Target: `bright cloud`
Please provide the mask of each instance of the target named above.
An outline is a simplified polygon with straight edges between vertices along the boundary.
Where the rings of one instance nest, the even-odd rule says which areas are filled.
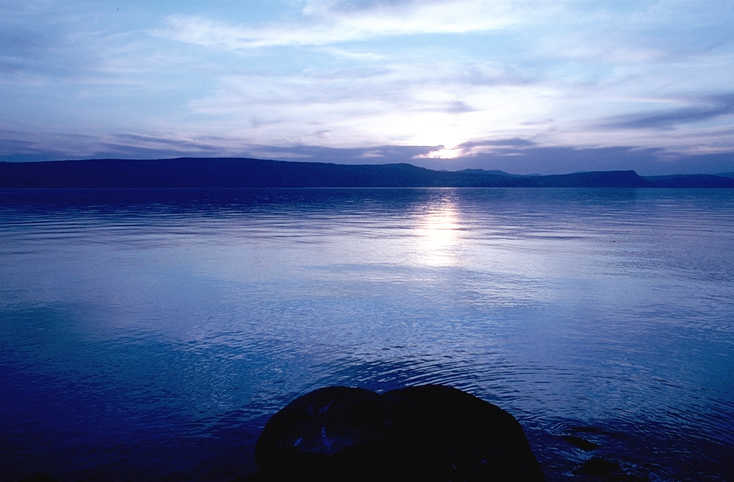
[[[551,9],[554,3],[542,0],[452,1],[383,1],[361,2],[335,1],[307,1],[301,15],[297,20],[267,22],[256,25],[232,24],[196,16],[173,15],[166,18],[162,29],[156,34],[184,42],[208,46],[237,49],[279,46],[302,46],[329,45],[345,42],[366,40],[376,37],[433,34],[456,34],[496,30],[542,18],[543,14]]]

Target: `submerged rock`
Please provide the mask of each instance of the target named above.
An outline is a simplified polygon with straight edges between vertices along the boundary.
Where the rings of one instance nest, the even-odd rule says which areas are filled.
[[[565,435],[561,437],[569,443],[575,446],[580,448],[585,451],[592,451],[597,449],[602,446],[595,443],[573,435]]]
[[[492,481],[543,481],[543,475],[519,423],[508,412],[460,390],[440,385],[427,385],[390,391],[381,395],[364,389],[341,387],[323,388],[299,397],[273,416],[266,425],[256,445],[255,456],[260,472],[256,479],[266,481],[309,479],[337,481],[358,480]]]

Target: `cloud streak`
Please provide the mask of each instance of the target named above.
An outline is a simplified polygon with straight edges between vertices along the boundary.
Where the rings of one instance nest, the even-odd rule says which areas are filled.
[[[659,129],[670,130],[681,124],[695,123],[728,115],[734,114],[734,94],[720,94],[703,100],[699,105],[674,109],[665,111],[658,111],[620,116],[611,119],[601,126],[605,127],[627,129]]]
[[[232,49],[245,49],[280,46],[319,46],[366,40],[378,37],[436,34],[459,34],[471,32],[483,32],[507,28],[530,19],[541,17],[545,11],[553,8],[551,2],[541,0],[451,1],[434,1],[380,1],[358,2],[336,1],[308,1],[303,9],[301,17],[294,21],[275,21],[256,25],[230,24],[195,16],[172,15],[166,18],[161,29],[155,34],[180,41],[201,45]]]

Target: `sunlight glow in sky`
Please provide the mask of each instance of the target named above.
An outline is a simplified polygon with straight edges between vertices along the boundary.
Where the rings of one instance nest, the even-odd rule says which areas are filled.
[[[406,162],[438,169],[486,168],[519,173],[558,173],[584,170],[635,169],[642,174],[734,171],[734,3],[730,0],[232,0],[186,1],[0,0],[0,160],[14,161],[104,157],[135,158],[235,156],[350,163]]]

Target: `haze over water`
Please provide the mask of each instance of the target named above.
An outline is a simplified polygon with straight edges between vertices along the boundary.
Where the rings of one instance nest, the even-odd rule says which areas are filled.
[[[734,479],[734,194],[732,190],[492,189],[92,190],[0,190],[0,376],[0,479],[16,480],[41,469],[62,480],[154,480],[177,474],[187,480],[230,480],[253,471],[252,447],[267,418],[295,397],[322,386],[338,384],[380,390],[437,382],[464,389],[511,412],[522,424],[549,480],[573,480],[572,469],[595,454],[619,462],[627,473],[653,480],[730,480]],[[574,433],[602,446],[588,453],[560,438]]]

